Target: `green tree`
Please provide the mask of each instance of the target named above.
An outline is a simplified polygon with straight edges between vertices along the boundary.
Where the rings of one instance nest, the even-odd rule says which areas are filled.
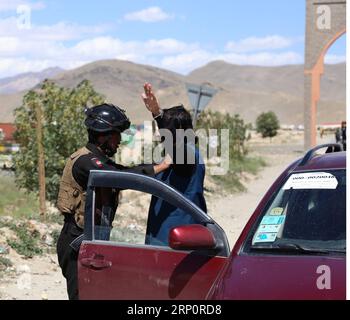
[[[279,121],[275,113],[271,111],[269,111],[271,112],[263,113],[257,117],[256,124],[257,132],[262,134],[263,139],[268,137],[271,138],[277,135],[278,131],[280,127]]]
[[[237,114],[233,116],[227,113],[225,114],[218,112],[208,111],[200,115],[198,122],[198,128],[202,128],[208,131],[210,129],[218,129],[218,133],[220,136],[220,129],[229,129],[230,151],[230,158],[243,158],[247,153],[246,143],[250,138],[247,131],[251,128],[251,124],[246,124],[242,118]]]
[[[248,156],[248,150],[247,143],[250,139],[249,129],[251,130],[251,124],[246,124],[242,118],[237,114],[233,116],[227,113],[225,114],[218,112],[209,111],[201,114],[198,120],[197,129],[205,129],[208,135],[208,130],[213,129],[218,129],[218,136],[220,133],[221,129],[229,129],[229,170],[225,176],[213,176],[213,180],[217,182],[222,187],[231,192],[246,190],[244,186],[241,182],[243,172],[248,172],[254,174],[258,172],[259,168],[265,165],[264,161],[262,159]],[[219,151],[220,151],[222,146],[218,145]],[[220,152],[219,152],[218,156],[220,156]]]
[[[85,144],[87,140],[86,130],[84,126],[84,108],[104,102],[104,97],[96,92],[90,83],[86,79],[73,89],[63,88],[50,81],[45,80],[41,86],[40,90],[30,91],[24,96],[22,106],[15,110],[15,123],[17,128],[16,137],[21,146],[20,152],[15,155],[14,160],[16,171],[16,182],[18,186],[34,192],[38,192],[38,151],[36,137],[36,117],[35,106],[37,102],[42,106],[43,120],[43,144],[45,155],[46,195],[47,199],[51,201],[56,201],[59,187],[60,178],[67,158],[77,149]]]

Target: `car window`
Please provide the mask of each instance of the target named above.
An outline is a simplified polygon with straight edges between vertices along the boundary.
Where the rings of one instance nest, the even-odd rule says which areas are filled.
[[[148,245],[159,246],[168,246],[168,236],[171,228],[182,225],[193,224],[198,223],[190,214],[179,209],[164,201],[145,193],[132,190],[119,191],[109,188],[95,188],[94,222],[93,223],[95,240],[108,241],[123,244]]]
[[[339,250],[345,250],[346,228],[346,170],[331,170],[333,171],[312,172],[294,173],[290,175],[277,194],[271,203],[263,213],[262,217],[258,225],[254,231],[254,235],[251,242],[252,248],[267,246],[273,247],[278,244],[292,244],[297,248]]]

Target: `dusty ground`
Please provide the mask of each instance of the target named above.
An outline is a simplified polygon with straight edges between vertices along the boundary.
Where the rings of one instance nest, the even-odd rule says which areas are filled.
[[[67,299],[65,281],[58,265],[56,255],[46,255],[25,260],[11,250],[10,255],[12,261],[14,265],[12,272],[6,273],[0,281],[0,299],[11,300],[60,300]]]
[[[216,193],[207,195],[208,209],[209,214],[222,226],[227,235],[232,248],[248,219],[269,187],[281,172],[294,160],[302,156],[303,152],[302,138],[300,134],[285,133],[271,142],[252,137],[250,148],[252,152],[264,158],[268,165],[255,177],[245,183],[248,192],[224,196]],[[56,255],[45,255],[25,260],[10,248],[10,252],[6,255],[15,265],[0,276],[0,299],[36,299],[67,299],[65,281],[58,266]],[[125,226],[121,219],[116,222],[117,226],[142,232],[144,228],[145,217],[135,216],[135,207],[142,208],[144,212],[148,205],[148,197],[138,198],[132,204],[127,200],[131,197],[135,199],[133,194],[124,196],[120,209],[120,216],[134,215]],[[323,138],[319,143],[332,141],[333,136]]]

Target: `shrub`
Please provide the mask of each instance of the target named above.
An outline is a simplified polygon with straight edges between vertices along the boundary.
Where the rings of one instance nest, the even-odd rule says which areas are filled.
[[[241,181],[241,173],[246,172],[256,174],[261,167],[265,166],[265,162],[260,158],[252,157],[248,156],[248,149],[246,145],[250,138],[249,130],[252,128],[251,124],[247,124],[237,114],[233,116],[216,112],[209,111],[200,115],[197,128],[203,128],[207,130],[212,129],[218,129],[218,133],[220,136],[220,129],[229,129],[229,172],[223,176],[213,176],[213,178],[222,188],[232,192],[240,191],[244,191],[245,188]],[[218,149],[221,150],[220,144]]]
[[[263,139],[268,137],[271,138],[277,135],[278,131],[279,127],[280,129],[279,121],[275,113],[270,111],[271,112],[263,113],[257,118],[256,123],[257,132],[262,134]]]
[[[18,238],[17,240],[9,239],[7,241],[8,245],[13,249],[17,251],[17,253],[26,257],[27,258],[31,258],[36,255],[39,255],[43,253],[41,248],[40,248],[38,243],[39,239],[39,234],[37,233],[31,234],[27,229],[24,223],[21,223],[17,225],[13,223],[7,223],[3,225],[8,226],[11,230],[15,231]]]

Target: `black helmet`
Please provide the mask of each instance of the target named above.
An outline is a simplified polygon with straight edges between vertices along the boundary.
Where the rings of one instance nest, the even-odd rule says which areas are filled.
[[[86,117],[85,124],[88,129],[97,132],[101,132],[118,131],[120,133],[130,128],[130,122],[124,111],[120,108],[111,104],[103,104],[90,108],[86,108],[85,111]]]

